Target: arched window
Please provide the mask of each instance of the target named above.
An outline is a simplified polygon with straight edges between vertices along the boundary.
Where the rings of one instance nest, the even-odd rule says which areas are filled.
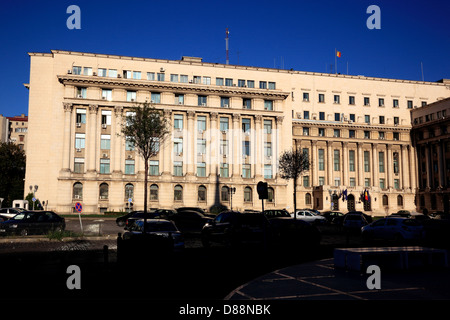
[[[202,201],[202,202],[206,201],[206,187],[202,185],[200,187],[199,185],[198,192],[198,201]]]
[[[382,205],[384,206],[388,206],[389,204],[388,197],[387,195],[383,195],[382,198]]]
[[[273,198],[275,197],[274,190],[272,187],[268,187],[268,197],[267,202],[269,202],[273,203],[275,199]]]
[[[249,187],[245,187],[244,190],[244,202],[251,202],[252,200],[252,189]]]
[[[174,188],[174,200],[177,201],[182,201],[183,197],[183,189],[181,185],[176,185]]]
[[[229,201],[229,188],[227,186],[223,186],[221,189],[221,200],[225,202],[225,201]]]
[[[158,201],[159,197],[159,189],[158,185],[154,184],[153,183],[150,187],[150,201]]]
[[[73,198],[76,199],[82,199],[83,197],[83,187],[82,183],[78,182],[75,182],[73,186]]]
[[[133,201],[134,193],[134,185],[129,183],[125,185],[125,195],[124,195],[126,200],[130,199],[130,197]]]
[[[109,187],[107,183],[101,183],[99,189],[99,194],[100,200],[103,200],[108,199],[109,195]]]
[[[400,195],[398,195],[397,198],[397,205],[399,206],[403,206],[403,197]]]
[[[305,196],[305,205],[311,205],[311,195],[310,193],[306,193]]]

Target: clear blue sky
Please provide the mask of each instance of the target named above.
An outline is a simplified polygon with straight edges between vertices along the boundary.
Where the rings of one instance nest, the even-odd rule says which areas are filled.
[[[0,114],[11,116],[23,113],[28,114],[28,90],[22,85],[29,82],[29,57],[27,52],[49,52],[53,49],[179,60],[182,55],[203,57],[206,62],[225,63],[225,28],[229,27],[230,35],[229,44],[230,64],[270,67],[319,72],[330,72],[330,65],[335,63],[334,52],[335,48],[343,53],[338,60],[338,72],[347,74],[347,62],[349,74],[416,80],[422,80],[421,62],[425,81],[433,81],[450,77],[450,0],[411,1],[397,0],[315,0],[239,1],[229,0],[189,1],[131,0],[111,1],[79,0],[41,1],[0,0],[0,34],[1,38],[0,55],[1,68],[0,87]],[[373,4],[379,6],[381,11],[381,30],[370,30],[366,27],[367,7]],[[65,24],[70,15],[66,13],[67,7],[73,4],[81,8],[81,30],[69,30]]]

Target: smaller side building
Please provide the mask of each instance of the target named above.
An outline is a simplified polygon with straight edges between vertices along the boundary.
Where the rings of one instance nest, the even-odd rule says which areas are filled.
[[[417,160],[418,186],[416,198],[416,205],[419,211],[424,211],[425,209],[430,213],[434,211],[442,211],[448,214],[450,207],[450,98],[446,98],[411,111],[412,125],[412,141],[415,146]]]
[[[28,125],[28,117],[24,114],[19,115],[21,116],[7,117],[9,124],[9,138],[8,140],[18,145],[20,149],[26,152],[27,139]]]

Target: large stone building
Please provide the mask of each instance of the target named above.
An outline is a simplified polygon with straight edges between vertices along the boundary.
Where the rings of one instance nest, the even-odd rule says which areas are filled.
[[[448,84],[441,82],[425,82],[318,73],[220,64],[203,62],[201,58],[184,57],[180,60],[165,60],[52,50],[51,53],[30,53],[31,60],[29,104],[29,128],[26,179],[25,185],[39,185],[37,197],[48,204],[48,208],[61,213],[72,212],[75,202],[81,202],[85,213],[124,210],[128,199],[132,199],[135,210],[143,207],[144,164],[137,152],[118,134],[130,107],[146,101],[151,102],[170,120],[171,136],[161,145],[159,154],[151,160],[149,174],[149,207],[172,208],[183,206],[198,206],[206,209],[219,204],[230,206],[230,188],[237,188],[232,200],[233,209],[258,209],[262,206],[255,187],[258,182],[264,180],[271,186],[265,208],[293,208],[293,182],[281,179],[277,172],[277,160],[281,152],[297,145],[310,155],[312,169],[303,175],[297,190],[298,206],[326,210],[332,207],[344,212],[352,208],[374,214],[401,209],[415,209],[414,198],[417,185],[416,163],[410,137],[411,123],[410,110],[423,104],[431,103],[449,96]],[[348,197],[339,197],[345,190]]]
[[[427,209],[428,212],[437,211],[443,211],[448,213],[450,208],[450,98],[447,98],[414,110],[411,112],[413,124],[412,135],[413,143],[416,149],[417,159],[418,183],[418,189],[416,203],[419,210]]]

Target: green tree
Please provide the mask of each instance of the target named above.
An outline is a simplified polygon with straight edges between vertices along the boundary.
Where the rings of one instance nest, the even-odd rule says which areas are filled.
[[[126,141],[134,146],[139,154],[143,157],[145,165],[144,204],[144,217],[146,217],[147,209],[148,180],[149,168],[149,159],[159,153],[160,147],[163,143],[169,132],[168,127],[168,122],[165,118],[163,112],[154,108],[152,105],[146,102],[140,106],[135,106],[130,109],[131,115],[126,117],[126,121],[123,123],[121,133],[125,138]],[[145,233],[145,220],[144,222],[144,235]]]
[[[300,148],[294,148],[288,151],[284,151],[281,155],[279,159],[279,169],[280,177],[287,180],[293,179],[294,185],[294,194],[293,192],[294,200],[294,219],[296,219],[296,211],[297,207],[296,200],[296,190],[298,178],[306,171],[309,170],[310,163],[308,158],[308,154],[303,152]]]
[[[19,148],[16,144],[9,142],[4,143],[0,143],[0,198],[4,198],[2,205],[4,207],[8,207],[12,206],[12,201],[18,199],[23,199],[24,189],[25,167],[26,160],[24,151]]]

